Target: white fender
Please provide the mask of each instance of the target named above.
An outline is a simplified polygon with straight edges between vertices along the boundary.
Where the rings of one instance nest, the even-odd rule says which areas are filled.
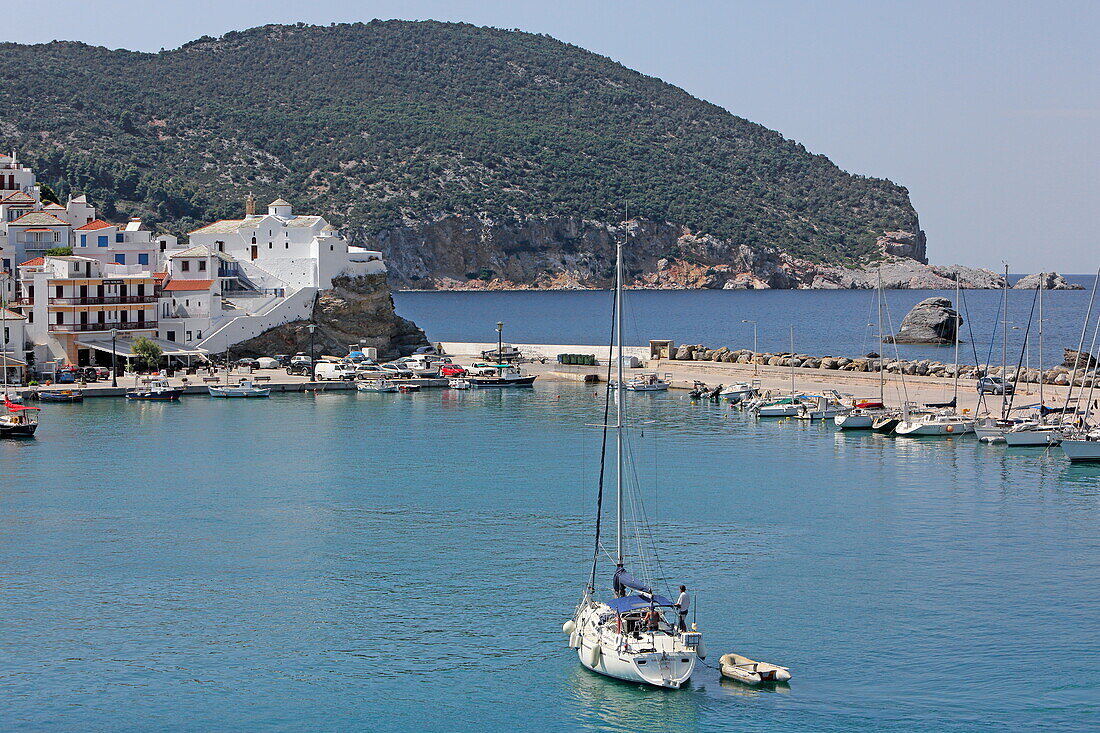
[[[571,619],[565,622],[562,627],[563,631],[566,635],[571,635],[576,627],[575,620]]]
[[[598,664],[602,655],[602,648],[598,643],[593,645],[590,649],[585,652],[585,663],[591,668],[595,668]]]
[[[580,635],[574,631],[570,636],[569,643],[569,648],[575,649],[580,647]]]
[[[701,659],[706,659],[707,654],[707,650],[704,642],[701,638],[700,641],[696,648],[696,652],[697,656]]]

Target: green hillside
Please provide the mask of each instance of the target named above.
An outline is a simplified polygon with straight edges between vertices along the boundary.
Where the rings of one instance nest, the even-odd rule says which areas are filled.
[[[84,190],[111,216],[142,215],[175,232],[218,217],[239,215],[242,199],[251,190],[262,201],[282,195],[304,210],[332,213],[334,223],[373,232],[406,219],[422,220],[450,213],[484,213],[499,219],[565,215],[617,222],[627,201],[631,215],[672,222],[748,245],[770,245],[816,261],[847,262],[874,255],[874,237],[891,229],[917,230],[917,219],[905,189],[886,180],[848,175],[828,160],[771,131],[603,57],[543,35],[434,22],[375,21],[336,26],[268,26],[201,40],[159,54],[113,51],[69,41],[38,45],[0,44],[0,97],[12,101],[0,121],[0,147],[17,149],[61,195]]]

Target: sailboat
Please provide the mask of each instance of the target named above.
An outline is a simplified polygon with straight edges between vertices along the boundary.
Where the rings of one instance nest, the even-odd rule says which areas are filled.
[[[609,426],[605,418],[604,430],[613,429],[615,436],[616,525],[615,564],[610,597],[603,600],[597,597],[596,578],[599,558],[602,552],[599,512],[596,521],[596,542],[591,575],[572,617],[562,625],[584,668],[613,678],[665,688],[679,688],[690,679],[698,659],[706,657],[702,637],[692,624],[691,630],[680,629],[676,619],[678,609],[670,599],[659,594],[652,585],[637,579],[627,571],[624,550],[624,403],[630,393],[626,390],[615,390],[615,423]],[[614,323],[617,382],[623,385],[622,352],[622,241],[617,245]]]
[[[1009,447],[1039,447],[1059,444],[1062,439],[1062,427],[1059,421],[1050,421],[1045,417],[1043,353],[1044,344],[1043,335],[1044,324],[1043,295],[1045,273],[1040,273],[1038,296],[1039,321],[1038,328],[1038,342],[1039,400],[1037,417],[1025,420],[1004,431],[1003,436]]]
[[[1009,418],[1009,395],[1007,386],[1002,386],[1001,391],[1001,413],[999,419],[987,414],[975,422],[974,431],[980,442],[988,443],[1003,442],[1005,431],[1015,426],[1017,421]],[[1006,263],[1003,289],[1002,312],[1002,354],[1000,378],[1003,385],[1007,385],[1007,351],[1008,329],[1007,313],[1008,303],[1008,267]],[[979,395],[979,403],[984,403],[985,393]],[[1026,350],[1026,338],[1023,346]]]
[[[0,344],[0,398],[6,411],[0,414],[0,437],[28,437],[33,435],[37,429],[39,408],[26,406],[12,400],[13,395],[9,395],[7,380],[8,367],[7,354],[6,303],[0,300],[0,335],[4,339]]]
[[[954,346],[954,391],[952,399],[948,406],[930,413],[916,414],[910,411],[910,405],[906,402],[901,420],[894,429],[895,434],[906,436],[945,436],[960,435],[974,431],[974,420],[957,412],[958,385],[958,376],[959,322],[961,318],[956,314]],[[959,303],[959,283],[956,278],[956,295],[955,304]]]
[[[1093,403],[1093,392],[1097,379],[1091,382],[1087,399],[1083,400],[1078,396],[1074,409],[1074,416],[1062,435],[1061,448],[1071,462],[1100,462],[1100,428],[1090,422],[1090,407]],[[1084,339],[1091,316],[1097,292],[1097,286],[1100,282],[1100,270],[1098,270],[1082,331],[1077,351],[1079,355],[1084,346]],[[1077,380],[1077,371],[1081,361],[1080,356],[1074,360],[1074,367],[1071,373],[1062,416],[1063,420],[1072,400],[1072,392]],[[1097,320],[1088,354],[1095,353],[1097,338],[1100,333],[1100,319]]]
[[[850,411],[835,415],[833,419],[836,426],[843,430],[851,430],[856,429],[865,430],[873,428],[876,421],[887,417],[888,411],[885,406],[885,367],[884,360],[880,355],[877,362],[877,368],[879,375],[879,398],[877,402],[866,400],[856,403]],[[878,278],[876,300],[877,305],[879,350],[881,350],[882,338],[882,307],[883,291],[880,271]]]

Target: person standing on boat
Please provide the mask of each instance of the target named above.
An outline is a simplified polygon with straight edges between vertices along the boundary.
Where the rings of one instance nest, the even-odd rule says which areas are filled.
[[[679,631],[687,631],[686,620],[690,604],[690,599],[685,585],[680,585],[680,594],[675,604],[679,617]]]

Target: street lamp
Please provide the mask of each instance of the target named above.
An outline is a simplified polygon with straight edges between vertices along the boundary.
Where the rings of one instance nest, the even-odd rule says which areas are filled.
[[[110,332],[112,340],[112,387],[117,387],[117,372],[116,359],[117,355],[116,350],[116,346],[117,336],[120,330],[116,328],[112,328]]]
[[[310,335],[310,369],[309,380],[313,381],[315,377],[315,358],[314,333],[317,327],[316,323],[311,322],[307,325]]]
[[[496,330],[498,334],[498,349],[497,353],[498,371],[498,376],[503,373],[500,365],[503,358],[502,347],[502,332],[504,324],[502,321],[496,323]]]
[[[741,323],[752,324],[753,329],[754,345],[753,351],[754,355],[753,364],[754,362],[754,375],[758,373],[758,367],[759,365],[755,358],[758,353],[758,326],[757,321],[745,319],[742,319]]]

